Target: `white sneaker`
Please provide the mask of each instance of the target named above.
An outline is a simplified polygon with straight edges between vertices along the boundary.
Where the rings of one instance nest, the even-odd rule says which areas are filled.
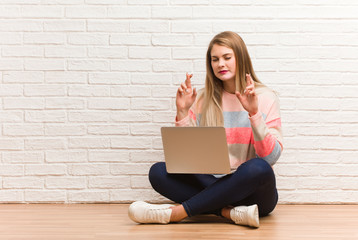
[[[236,224],[241,225],[245,225],[258,228],[259,226],[258,206],[255,203],[254,205],[248,206],[238,206],[233,208],[230,212],[230,216],[231,218]]]
[[[132,203],[129,207],[128,212],[129,217],[134,221],[138,223],[157,223],[166,224],[170,222],[170,218],[172,211],[173,210],[169,208],[176,205],[166,204],[151,204],[141,201],[137,201]]]

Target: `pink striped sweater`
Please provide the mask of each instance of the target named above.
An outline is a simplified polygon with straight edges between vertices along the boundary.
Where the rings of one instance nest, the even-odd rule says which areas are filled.
[[[234,170],[244,162],[255,157],[259,157],[267,161],[271,166],[274,165],[280,156],[283,149],[282,140],[281,120],[280,116],[279,101],[275,93],[265,88],[257,90],[257,94],[259,103],[258,107],[259,111],[256,115],[249,117],[248,113],[242,106],[235,94],[231,94],[225,91],[223,92],[222,103],[224,122],[224,126],[226,131],[228,148],[230,157],[231,167]],[[194,103],[187,117],[179,121],[175,122],[176,126],[198,126],[201,114],[199,109],[194,108]]]

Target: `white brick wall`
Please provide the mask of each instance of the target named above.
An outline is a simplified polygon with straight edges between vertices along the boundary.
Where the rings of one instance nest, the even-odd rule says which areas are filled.
[[[266,1],[252,0],[104,0],[0,0],[0,203],[55,202],[75,203],[102,202],[128,202],[140,199],[151,201],[167,201],[151,189],[147,176],[150,165],[163,159],[159,127],[171,125],[175,115],[175,90],[187,72],[194,73],[193,84],[202,88],[205,74],[205,54],[208,43],[216,33],[226,30],[237,31],[246,42],[259,78],[280,94],[285,142],[285,151],[275,167],[281,203],[357,203],[358,195],[358,18],[358,3],[352,0],[321,0],[317,1],[277,0]]]

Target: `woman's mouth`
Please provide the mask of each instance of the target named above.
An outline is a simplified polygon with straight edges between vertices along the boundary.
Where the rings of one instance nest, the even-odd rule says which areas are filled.
[[[221,74],[225,74],[229,71],[227,70],[223,70],[218,72]]]

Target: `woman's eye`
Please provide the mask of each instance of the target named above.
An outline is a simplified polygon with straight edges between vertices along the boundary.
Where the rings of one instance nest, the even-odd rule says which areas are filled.
[[[212,59],[213,62],[219,61],[216,59]]]
[[[230,60],[231,58],[232,57],[229,57],[225,58],[225,60]]]

